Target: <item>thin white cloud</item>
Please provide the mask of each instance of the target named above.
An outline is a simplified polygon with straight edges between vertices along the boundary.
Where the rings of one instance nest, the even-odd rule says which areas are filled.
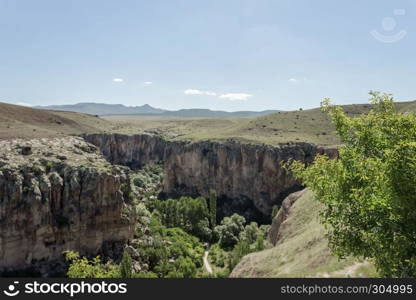
[[[149,86],[153,84],[154,83],[150,81],[146,81],[142,83],[144,84],[142,85]]]
[[[184,94],[189,95],[200,95],[213,96],[217,97],[221,99],[225,99],[231,101],[244,101],[253,96],[254,95],[243,93],[233,93],[219,94],[215,92],[210,91],[206,91],[195,89],[186,89],[188,90],[184,90]]]
[[[309,80],[305,77],[301,77],[303,78],[292,78],[288,79],[288,82],[294,84],[307,82]]]
[[[228,94],[223,94],[219,96],[219,98],[224,99],[231,101],[244,101],[249,100],[247,99],[251,97],[254,95],[243,93],[226,93]]]
[[[213,96],[217,96],[217,93],[208,91],[204,91],[196,89],[188,89],[183,92],[187,95],[202,95]]]
[[[33,105],[29,103],[23,102],[17,102],[16,105],[24,106],[28,107],[32,107]]]
[[[206,92],[196,89],[186,89],[185,91],[184,89],[184,94],[189,95],[204,95],[205,93]]]
[[[112,81],[116,83],[120,83],[124,82],[124,79],[120,78],[113,78]]]

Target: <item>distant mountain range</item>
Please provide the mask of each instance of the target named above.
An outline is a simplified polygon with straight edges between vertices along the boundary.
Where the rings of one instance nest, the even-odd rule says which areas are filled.
[[[89,103],[88,103],[79,103],[71,105],[61,105],[37,106],[34,108],[41,109],[76,112],[102,116],[119,115],[154,115],[167,116],[190,117],[257,117],[277,112],[280,112],[277,110],[268,110],[256,112],[257,111],[239,111],[233,112],[219,111],[215,111],[207,109],[183,109],[175,111],[172,111],[155,108],[147,104],[140,106],[127,106],[120,104]]]
[[[154,108],[147,104],[140,106],[127,106],[120,104],[89,103],[78,103],[71,105],[60,105],[40,106],[36,106],[35,108],[51,110],[67,111],[83,113],[94,115],[102,115],[100,116],[109,115],[120,115],[143,114],[160,114],[166,111],[165,110]]]

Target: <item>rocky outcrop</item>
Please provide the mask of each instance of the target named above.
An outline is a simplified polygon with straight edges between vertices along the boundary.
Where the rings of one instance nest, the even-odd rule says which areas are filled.
[[[166,141],[159,137],[145,134],[134,135],[108,134],[91,134],[83,136],[87,141],[99,147],[106,158],[113,163],[126,165],[132,167],[139,167],[148,163],[163,161],[165,166],[164,194],[168,197],[185,195],[194,196],[201,195],[207,197],[211,189],[216,190],[218,197],[218,217],[236,212],[244,215],[247,219],[256,220],[261,222],[270,220],[271,209],[274,204],[278,204],[289,194],[301,188],[299,184],[282,166],[282,162],[294,159],[310,164],[317,153],[326,153],[333,158],[338,152],[334,149],[325,149],[309,143],[289,143],[276,146],[243,144],[235,141],[217,142],[206,141],[192,143],[173,141]]]
[[[168,143],[161,138],[160,137],[146,134],[136,135],[110,134],[88,134],[84,136],[85,140],[90,143],[99,147],[102,153],[107,160],[113,164],[124,165],[134,169],[140,168],[147,164],[166,160],[165,159],[165,153]]]
[[[299,191],[291,194],[284,199],[280,208],[278,212],[274,218],[273,218],[268,237],[269,237],[269,241],[274,245],[278,242],[282,235],[280,228],[283,222],[288,218],[292,205],[305,193],[306,189]]]
[[[83,255],[94,255],[100,253],[112,257],[118,257],[126,241],[133,235],[133,216],[129,213],[130,193],[129,177],[125,167],[112,166],[99,154],[94,146],[86,143],[81,138],[66,138],[23,141],[19,140],[0,142],[0,274],[14,274],[18,271],[23,271],[27,274],[47,276],[60,275],[63,264],[63,251],[68,250],[76,251]]]

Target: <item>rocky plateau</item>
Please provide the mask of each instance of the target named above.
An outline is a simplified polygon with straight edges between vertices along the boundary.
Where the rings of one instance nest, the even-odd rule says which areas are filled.
[[[30,274],[36,276],[61,276],[64,264],[63,254],[64,250],[72,250],[84,255],[95,255],[101,253],[107,257],[118,257],[125,244],[133,234],[134,225],[128,209],[130,198],[130,182],[127,168],[112,165],[103,158],[95,146],[87,143],[82,138],[67,137],[63,138],[0,141],[0,274],[9,275]]]

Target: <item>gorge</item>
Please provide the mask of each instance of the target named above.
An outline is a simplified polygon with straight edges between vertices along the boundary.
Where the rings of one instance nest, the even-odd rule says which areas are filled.
[[[64,266],[62,251],[73,250],[83,255],[101,254],[105,257],[119,258],[126,244],[132,237],[135,224],[134,220],[129,214],[129,205],[132,200],[130,172],[149,164],[163,162],[165,174],[161,196],[165,198],[185,196],[198,196],[209,197],[210,190],[215,190],[218,196],[218,219],[238,212],[249,221],[270,224],[272,207],[279,204],[287,195],[302,188],[282,166],[282,162],[297,159],[308,165],[318,153],[336,157],[337,149],[325,148],[304,142],[283,144],[276,147],[265,145],[245,144],[231,140],[223,142],[206,141],[192,143],[184,141],[168,141],[158,136],[145,134],[129,135],[99,133],[73,137],[2,141],[0,155],[0,273],[5,274],[15,274],[20,271],[41,276],[52,276],[60,273]]]
[[[98,147],[106,159],[113,164],[129,166],[134,169],[150,163],[164,162],[165,174],[163,193],[165,197],[194,196],[209,197],[210,190],[215,190],[218,197],[218,213],[220,217],[230,215],[235,212],[241,214],[248,220],[255,220],[262,223],[269,222],[273,205],[280,204],[287,195],[302,188],[298,182],[283,168],[282,163],[291,160],[299,160],[306,164],[311,163],[317,154],[325,154],[333,158],[337,156],[337,148],[326,148],[303,142],[282,144],[278,146],[246,144],[232,140],[223,142],[209,141],[196,142],[192,143],[184,141],[168,141],[158,136],[145,134],[128,135],[118,134],[88,134],[83,136],[86,141]]]

